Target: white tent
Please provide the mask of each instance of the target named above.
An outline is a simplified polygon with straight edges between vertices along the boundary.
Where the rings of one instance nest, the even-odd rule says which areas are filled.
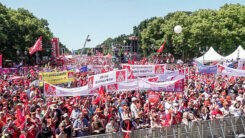
[[[240,45],[234,52],[229,55],[225,57],[224,56],[225,60],[230,60],[235,61],[238,59],[236,58],[245,59],[245,51]]]
[[[224,60],[224,57],[217,53],[213,48],[214,47],[210,47],[210,49],[202,56],[198,58],[196,58],[196,61],[198,61],[202,63],[205,62],[209,62],[220,61]]]

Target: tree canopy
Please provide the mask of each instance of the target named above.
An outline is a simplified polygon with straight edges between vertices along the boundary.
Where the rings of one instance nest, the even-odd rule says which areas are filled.
[[[155,51],[166,41],[165,47],[163,51],[165,53],[169,52],[173,54],[178,57],[181,57],[183,52],[185,57],[193,58],[193,57],[201,55],[201,51],[206,50],[206,46],[207,47],[213,46],[216,51],[221,54],[225,56],[229,54],[233,51],[240,45],[244,47],[245,45],[245,6],[238,4],[226,4],[218,10],[205,9],[201,9],[197,11],[192,12],[186,11],[178,11],[168,14],[164,17],[155,17],[143,21],[137,26],[133,27],[133,34],[127,35],[122,35],[113,39],[109,38],[100,45],[110,46],[110,43],[117,43],[121,44],[123,40],[117,38],[127,39],[130,36],[134,35],[138,37],[139,44],[140,48],[139,54],[143,55],[144,54],[149,55]],[[179,24],[183,28],[181,33],[177,35],[174,31],[174,27]],[[156,45],[153,50],[152,44]]]
[[[4,55],[4,59],[16,60],[19,58],[16,56],[16,52],[18,49],[23,56],[24,51],[29,51],[29,48],[34,45],[35,41],[41,36],[43,37],[43,52],[40,53],[43,55],[47,55],[46,49],[51,47],[51,39],[53,38],[53,34],[50,30],[48,26],[49,25],[47,20],[45,19],[39,19],[27,10],[20,8],[16,10],[7,8],[3,5],[0,2],[0,53]],[[66,51],[70,51],[61,43],[60,44],[60,50],[65,47]],[[30,58],[34,57],[34,55],[33,54]]]

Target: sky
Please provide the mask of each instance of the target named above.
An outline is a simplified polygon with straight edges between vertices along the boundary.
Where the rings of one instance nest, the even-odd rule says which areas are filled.
[[[170,12],[181,11],[195,11],[201,9],[218,9],[226,3],[231,4],[229,3],[235,4],[239,3],[245,6],[245,0],[0,0],[1,3],[7,7],[13,9],[24,8],[30,11],[37,17],[47,19],[49,26],[55,37],[58,37],[62,43],[66,45],[71,50],[76,50],[82,48],[87,35],[90,35],[91,42],[87,43],[86,47],[94,47],[99,44],[100,44],[109,37],[113,38],[123,34],[129,34],[133,32],[133,26],[137,26],[142,21],[148,18],[155,17],[163,17]]]

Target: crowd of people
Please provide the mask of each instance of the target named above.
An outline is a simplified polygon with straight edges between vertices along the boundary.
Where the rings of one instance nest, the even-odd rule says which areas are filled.
[[[160,98],[157,102],[151,103],[148,99],[149,91],[139,90],[134,90],[119,92],[105,92],[105,100],[98,103],[93,103],[93,99],[97,96],[56,97],[45,97],[43,94],[43,88],[30,83],[38,79],[38,75],[31,75],[30,71],[32,68],[25,72],[4,73],[0,72],[0,129],[2,138],[32,138],[36,137],[41,138],[46,138],[50,137],[63,138],[77,137],[108,133],[121,132],[129,133],[139,129],[161,127],[172,125],[181,124],[190,125],[190,123],[200,120],[218,119],[228,117],[245,115],[245,82],[243,77],[234,77],[222,76],[215,74],[196,73],[195,66],[189,66],[189,74],[185,80],[184,87],[184,91],[179,93],[171,92],[158,91]],[[76,80],[68,87],[79,87],[87,84],[87,78],[90,73],[75,73]],[[168,65],[168,69],[173,70],[186,67],[189,65]],[[8,79],[13,76],[22,76],[22,79]]]

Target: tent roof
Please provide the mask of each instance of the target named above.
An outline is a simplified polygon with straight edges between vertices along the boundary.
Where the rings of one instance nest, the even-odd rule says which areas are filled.
[[[213,48],[214,47],[210,47],[208,51],[202,56],[198,58],[196,58],[196,60],[202,63],[203,62],[209,62],[220,61],[224,59],[224,57],[217,53]]]
[[[223,57],[227,60],[231,60],[235,61],[238,59],[236,58],[245,59],[245,51],[240,45],[234,52],[229,55],[225,57]]]

